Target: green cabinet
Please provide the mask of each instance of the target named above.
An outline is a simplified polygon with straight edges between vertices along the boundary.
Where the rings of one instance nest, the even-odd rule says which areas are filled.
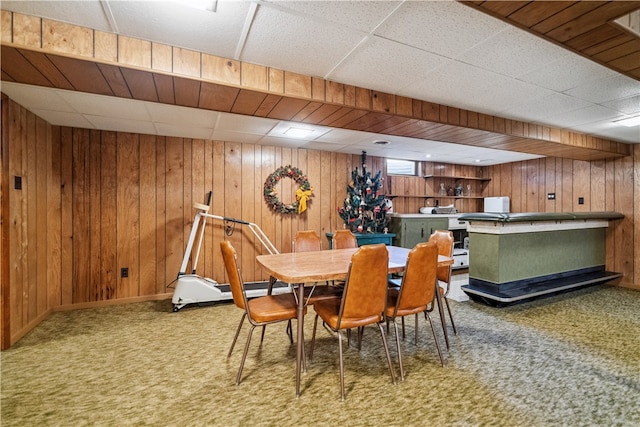
[[[398,246],[408,248],[412,248],[418,243],[427,241],[430,235],[436,230],[447,230],[449,225],[449,221],[447,217],[434,217],[426,215],[418,215],[409,214],[405,215],[399,215],[391,217],[389,224],[389,231],[396,235],[393,241],[394,246]]]
[[[371,244],[383,243],[386,245],[392,245],[395,234],[391,233],[353,233],[356,237],[358,246],[366,245]],[[334,233],[332,232],[327,232],[325,234],[328,241],[329,249],[332,249],[332,240]]]

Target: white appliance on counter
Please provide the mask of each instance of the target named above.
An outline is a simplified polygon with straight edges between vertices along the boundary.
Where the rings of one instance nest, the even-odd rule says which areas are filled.
[[[509,197],[505,196],[499,197],[484,197],[484,213],[510,213],[510,201]]]
[[[457,248],[453,250],[453,254],[454,264],[452,265],[452,269],[460,269],[469,267],[469,250],[461,248],[459,249]]]

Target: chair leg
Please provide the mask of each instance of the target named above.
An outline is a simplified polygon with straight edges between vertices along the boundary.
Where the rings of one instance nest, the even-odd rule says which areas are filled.
[[[228,359],[231,355],[235,345],[241,329],[244,321],[246,317],[246,312],[244,312],[239,324],[235,335],[230,349],[227,357]]]
[[[344,373],[343,350],[342,339],[342,335],[339,330],[338,332],[339,350],[339,360],[340,376],[341,398],[344,402],[345,399],[344,382]]]
[[[440,360],[441,360],[441,364],[444,368],[445,364],[441,349],[435,330],[432,320],[428,312],[426,310],[425,312],[425,316],[428,321],[429,321],[436,346]]]
[[[415,316],[415,343],[417,346],[418,340],[418,313],[416,313]]]
[[[381,323],[376,324],[378,325],[386,355],[388,364],[389,372],[391,376],[393,385],[394,384],[396,384],[395,376],[393,370],[392,364],[385,336],[383,328]]]
[[[448,349],[449,351],[450,347],[448,336],[445,319],[443,311],[441,310],[445,309],[442,307],[441,298],[437,297],[436,296],[436,300],[439,312],[442,327],[446,345],[447,351]],[[438,290],[435,291],[438,292]]]
[[[261,336],[261,340],[260,342],[262,345],[264,338],[266,329],[266,325],[263,325],[262,328]]]
[[[236,385],[239,385],[241,381],[243,368],[246,358],[250,344],[251,339],[255,326],[251,325],[247,339],[245,347],[240,366],[238,372],[236,380]]]
[[[444,298],[445,302],[449,315],[454,333],[456,335],[458,334],[456,326],[452,316],[452,312],[447,298],[445,296]]]
[[[318,315],[316,315],[314,321],[314,325],[313,330],[311,343],[309,355],[309,360],[311,361],[313,357],[313,353],[314,349],[316,332],[318,319]]]
[[[292,323],[290,319],[287,324],[286,332],[290,339],[290,344],[293,344],[293,338]]]
[[[305,343],[304,336],[304,329],[303,332],[301,339],[302,341],[302,372],[307,372],[306,357]]]
[[[400,369],[401,377],[401,381],[404,381],[404,372],[403,368],[401,352],[399,334],[397,323],[394,321],[395,334],[397,351]]]
[[[407,339],[406,338],[405,327],[405,320],[403,316],[401,319],[402,324],[403,340]]]

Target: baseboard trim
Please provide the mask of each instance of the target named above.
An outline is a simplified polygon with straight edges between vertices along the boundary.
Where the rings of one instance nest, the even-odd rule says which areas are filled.
[[[95,308],[124,304],[164,300],[172,298],[173,293],[166,293],[162,294],[158,294],[125,298],[80,303],[63,305],[52,308],[54,312],[76,310],[76,309]]]

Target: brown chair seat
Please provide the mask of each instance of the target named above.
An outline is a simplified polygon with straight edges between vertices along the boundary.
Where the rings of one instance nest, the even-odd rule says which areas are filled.
[[[291,319],[297,317],[297,305],[295,300],[289,292],[284,294],[272,295],[250,299],[248,302],[248,309],[253,320],[258,323],[268,323],[284,319]]]

